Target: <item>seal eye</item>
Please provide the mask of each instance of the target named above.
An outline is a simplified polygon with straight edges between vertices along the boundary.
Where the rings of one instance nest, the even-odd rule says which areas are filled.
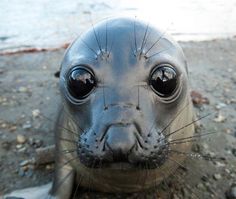
[[[161,97],[168,97],[173,94],[177,86],[177,74],[176,72],[171,66],[167,65],[162,65],[158,67],[151,73],[151,76],[149,82],[150,85],[154,92]]]
[[[95,88],[96,84],[95,78],[93,74],[89,71],[87,69],[81,68],[75,68],[69,73],[68,78],[68,89],[70,94],[75,98],[81,100],[87,97],[92,91]]]

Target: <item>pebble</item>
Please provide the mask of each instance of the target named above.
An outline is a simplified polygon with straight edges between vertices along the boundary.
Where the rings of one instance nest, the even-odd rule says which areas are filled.
[[[40,110],[38,109],[34,109],[33,111],[32,109],[32,114],[34,118],[38,117],[40,114]]]
[[[17,135],[17,136],[16,140],[18,144],[24,144],[27,140],[25,136],[23,135]]]
[[[187,188],[186,190],[183,186],[181,189],[182,196],[185,198],[188,194]]]
[[[180,199],[180,197],[178,195],[174,194],[173,195],[171,198],[174,199]]]
[[[231,98],[233,99],[230,99],[228,103],[231,104],[236,104],[236,98]]]
[[[226,198],[229,199],[236,199],[236,184],[232,184],[234,185],[231,185],[230,189],[226,192]]]
[[[24,147],[23,146],[22,144],[17,144],[16,147],[16,149],[20,149]]]
[[[214,174],[213,176],[214,180],[220,180],[222,178],[221,174]]]
[[[42,140],[36,139],[34,143],[35,148],[38,148],[42,146],[43,142]]]
[[[27,148],[22,146],[19,150],[18,148],[18,152],[23,153],[25,153],[27,150]]]
[[[215,119],[213,121],[217,123],[223,123],[226,119],[225,115],[224,117],[220,112]]]
[[[192,149],[193,152],[195,152],[199,153],[201,150],[201,146],[198,144],[193,144]]]
[[[227,129],[224,129],[224,132],[228,134],[231,134],[232,132],[233,131],[229,128],[225,128]]]
[[[28,166],[26,165],[27,166],[22,166],[21,168],[25,173],[28,169]]]
[[[2,123],[1,126],[1,128],[6,128],[7,126],[7,124],[6,123]]]
[[[197,184],[197,188],[200,189],[204,189],[204,185],[202,183],[198,183],[200,184]]]
[[[205,97],[202,96],[202,94],[196,91],[191,91],[191,95],[192,101],[194,105],[198,105],[209,104],[209,99]]]
[[[25,174],[27,177],[32,177],[33,175],[33,170],[32,169],[28,169]]]
[[[11,143],[7,141],[3,141],[5,142],[2,142],[2,148],[6,150],[9,150],[11,146]]]
[[[216,105],[216,109],[219,110],[226,107],[227,105],[224,103],[219,103]]]
[[[25,125],[24,123],[22,127],[24,129],[30,129],[32,126],[30,122],[31,121],[26,121]]]
[[[22,87],[19,87],[18,91],[22,93],[24,93],[28,91],[29,90],[25,87],[21,86]]]
[[[222,163],[218,161],[214,161],[214,163],[216,166],[217,167],[225,167],[226,166],[225,163]]]
[[[45,170],[50,170],[54,169],[54,165],[52,164],[47,164],[45,168],[47,169]]]
[[[5,97],[0,97],[0,103],[2,103],[7,102],[7,98]]]
[[[203,175],[201,178],[202,181],[207,182],[208,182],[209,178],[208,179],[207,175]]]
[[[18,175],[22,177],[26,176],[25,175],[25,172],[21,167],[18,171]]]
[[[35,148],[38,148],[42,146],[43,145],[43,141],[39,139],[36,139],[31,137],[30,139],[29,137],[29,144]]]
[[[14,132],[17,128],[17,126],[10,126],[9,129],[10,132]]]
[[[31,162],[29,160],[25,160],[21,162],[20,165],[22,167],[27,165]]]
[[[232,149],[232,153],[236,158],[236,148],[234,148]]]

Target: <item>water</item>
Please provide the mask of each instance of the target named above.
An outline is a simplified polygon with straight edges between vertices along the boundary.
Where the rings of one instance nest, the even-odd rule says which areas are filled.
[[[90,0],[83,1],[69,0],[40,0],[36,1],[30,0],[0,0],[0,51],[13,51],[28,48],[51,48],[58,47],[66,43],[69,43],[85,29],[91,25],[91,21],[96,22],[108,16],[127,15],[144,19],[153,23],[158,27],[172,34],[175,39],[182,41],[194,40],[193,41],[214,39],[221,38],[230,38],[236,36],[236,0],[183,0],[179,1],[175,0],[165,0],[161,1],[149,0]]]

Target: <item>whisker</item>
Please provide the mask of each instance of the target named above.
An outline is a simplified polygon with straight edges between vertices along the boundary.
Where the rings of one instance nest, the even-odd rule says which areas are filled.
[[[193,171],[185,167],[184,165],[177,161],[170,158],[167,158],[170,160],[174,162],[182,168],[187,169],[185,170],[189,172],[193,175],[195,175],[195,173],[193,173]],[[194,193],[192,189],[191,190],[188,186],[184,186],[194,195],[196,195],[194,196],[200,199],[200,197],[195,193]],[[198,176],[201,176],[202,174],[203,173],[199,173],[197,170],[195,171]],[[177,168],[176,172],[180,171],[178,169]],[[175,175],[173,175],[178,178],[180,177]],[[199,193],[196,189],[195,192],[196,190],[199,194],[200,192]]]
[[[186,171],[190,172],[192,174],[198,174],[196,175],[201,176],[201,175],[202,174],[197,171],[194,172],[196,173],[191,172],[193,171],[189,169],[179,162],[178,161],[171,158],[167,158],[170,160],[173,162],[174,162],[180,166],[180,167]]]
[[[139,183],[141,176],[142,175],[137,175],[136,184],[140,184]],[[139,170],[141,170],[141,165],[139,164],[137,165]]]
[[[173,122],[174,122],[177,117],[184,111],[187,106],[188,108],[189,103],[190,105],[189,100],[186,105],[182,108],[180,110],[175,116],[175,117],[172,118],[168,123],[161,131],[160,133],[163,133],[172,123]]]
[[[76,144],[77,144],[77,142],[73,140],[71,140],[66,138],[58,137],[58,139],[68,142],[70,142]]]
[[[136,36],[137,38],[136,33],[136,17],[135,15],[134,25],[133,30],[134,28],[133,32],[134,30],[134,38],[135,50],[136,50],[135,54],[136,54],[138,50],[137,49],[137,40]]]
[[[140,93],[139,84],[138,86],[138,102],[137,109],[140,110]]]
[[[180,144],[191,143],[199,141],[199,139],[191,139],[193,140],[182,141],[170,143],[165,144],[167,145],[175,145]]]
[[[59,162],[57,166],[59,167],[56,167],[56,171],[60,170],[61,169],[65,166],[69,164],[71,162],[78,159],[78,157],[74,157],[70,159],[63,163],[60,162],[60,164]],[[62,165],[61,166],[61,164],[62,164]]]
[[[59,153],[65,154],[72,153],[77,151],[76,147],[75,149],[67,149],[60,151],[59,149]]]
[[[51,193],[49,194],[53,194],[56,193],[56,192],[58,189],[65,181],[71,174],[72,176],[73,171],[70,171],[59,183],[54,186],[57,186],[50,191]],[[51,199],[51,196],[50,197]]]
[[[199,121],[209,116],[210,115],[212,114],[210,113],[208,114],[207,114],[203,116],[198,118],[187,124],[172,132],[166,135],[166,138],[169,137],[169,136],[174,134],[185,128],[186,128],[191,125],[192,125],[198,121]]]
[[[184,165],[173,159],[169,157],[166,159],[169,160],[175,163],[180,166],[180,167],[186,171],[188,171],[188,168],[184,166]]]
[[[98,37],[97,33],[95,29],[92,21],[91,20],[92,25],[95,38],[99,48],[102,55],[103,57],[104,55],[102,49],[102,47]]]
[[[148,59],[161,53],[169,50],[175,47],[173,46],[170,47],[165,49],[164,49],[158,52],[153,54],[148,57],[145,55],[147,58]]]
[[[189,138],[191,140],[193,138],[199,138],[210,135],[218,133],[219,132],[212,132],[208,133],[196,135],[191,136],[187,137],[180,138],[169,141],[168,143],[174,143],[176,141],[188,140]]]
[[[107,21],[106,22],[106,28],[105,33],[106,31],[105,36],[105,51],[107,54],[107,48],[108,38],[108,34]]]
[[[110,56],[111,52],[113,48],[114,43],[114,39],[112,39],[111,45],[108,55],[109,58]]]
[[[73,194],[73,199],[76,199],[77,193],[79,189],[79,187],[81,183],[84,176],[81,176],[77,185],[76,186],[75,192]]]
[[[98,54],[93,48],[92,48],[81,38],[80,40],[85,44],[87,48],[91,50],[96,56],[97,58]]]
[[[185,188],[189,190],[191,194],[193,194],[196,198],[201,199],[198,195],[193,192],[193,190],[186,185],[185,187],[184,185]],[[180,179],[180,177],[176,175],[173,173],[170,175],[174,177],[181,182]],[[178,168],[177,171],[175,172],[178,172]]]
[[[108,109],[107,108],[106,103],[105,93],[105,89],[103,85],[102,89],[103,97],[104,110]],[[103,81],[104,83],[104,80]]]
[[[164,31],[160,36],[151,46],[145,53],[144,55],[146,56],[149,51],[163,38],[167,31]]]
[[[169,185],[168,187],[168,183],[167,183],[165,174],[161,171],[160,172],[163,176],[163,180],[164,184],[167,188],[168,192],[168,199],[171,199],[171,194],[169,190],[168,189]]]
[[[221,158],[219,157],[214,157],[207,155],[203,155],[198,153],[190,152],[191,153],[175,150],[171,149],[168,151],[182,155],[185,155],[187,157],[195,159],[195,158],[202,159],[204,158],[206,160],[221,160]]]
[[[188,102],[184,107],[180,109],[180,110],[168,123],[161,131],[160,133],[162,133],[171,125],[173,121],[175,121],[176,118],[184,111],[186,107],[189,107],[187,106],[191,103]],[[149,129],[149,135],[150,133],[154,127],[156,120],[158,116],[159,115],[157,115],[154,120],[152,124],[150,131]]]
[[[140,59],[144,46],[144,45],[146,38],[149,26],[149,24],[147,24],[146,28],[142,42],[141,47],[140,54],[139,55],[139,59]]]
[[[79,122],[75,122],[77,121],[66,111],[65,107],[65,103],[63,102],[62,101],[63,108],[63,112],[66,113],[66,114],[76,125],[80,130],[82,134],[84,132],[84,128],[83,130],[82,127],[77,123]],[[79,132],[78,135],[79,137]]]
[[[58,127],[63,129],[67,131],[67,133],[70,133],[75,135],[78,136],[79,134],[67,128],[62,125],[57,123],[57,125]],[[53,120],[47,117],[41,113],[40,115],[44,118],[50,121],[55,123],[56,121]]]
[[[129,37],[130,46],[132,51],[133,56],[136,57],[136,55],[133,45],[131,38]]]

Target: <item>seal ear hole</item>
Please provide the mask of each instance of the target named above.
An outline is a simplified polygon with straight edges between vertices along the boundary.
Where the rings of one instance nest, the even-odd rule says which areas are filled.
[[[152,71],[149,78],[149,84],[152,89],[158,96],[163,97],[168,97],[172,95],[175,91],[177,89],[178,81],[178,76],[176,71],[171,65],[167,64],[163,64],[156,66]]]
[[[73,68],[69,71],[67,78],[67,88],[69,92],[70,95],[74,98],[78,100],[82,100],[88,97],[95,88],[96,86],[96,80],[94,75],[88,68],[78,66]]]
[[[58,71],[54,73],[54,77],[59,78],[60,76],[60,71]]]

